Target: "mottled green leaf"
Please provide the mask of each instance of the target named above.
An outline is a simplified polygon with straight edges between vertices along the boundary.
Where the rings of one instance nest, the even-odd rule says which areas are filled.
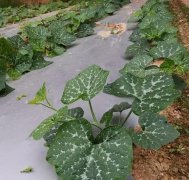
[[[168,23],[163,21],[160,19],[157,20],[149,25],[147,28],[143,29],[140,31],[143,37],[147,38],[148,40],[157,39],[161,39],[162,37],[165,33],[169,34],[173,33],[175,34],[177,33],[177,29]]]
[[[79,99],[81,99],[85,101],[88,101],[98,94],[103,88],[109,74],[109,72],[104,70],[98,66],[97,65],[93,65],[84,70],[75,78],[67,82],[67,84],[66,84],[62,98],[62,102],[65,104],[70,104],[78,100]]]
[[[145,40],[141,39],[143,40],[136,42],[128,47],[125,54],[126,58],[133,58],[135,56],[143,54],[148,53],[148,52],[150,49],[149,43]]]
[[[94,142],[91,141],[92,137],[92,133],[91,124],[84,120],[82,121],[73,121],[67,122],[60,128],[55,140],[51,145],[48,152],[47,160],[56,167],[57,174],[61,180],[65,179],[72,179],[76,180],[85,179],[117,179],[125,177],[130,174],[131,170],[132,152],[132,143],[131,139],[126,130],[119,127],[111,127],[104,130],[98,135]]]
[[[41,53],[36,53],[38,52],[34,53],[32,65],[30,69],[30,70],[34,70],[43,68],[53,63],[50,61],[46,61]]]
[[[154,114],[150,112],[145,112],[147,113],[142,114],[139,119],[139,125],[141,126],[141,130],[142,131],[133,133],[132,138],[134,143],[137,145],[147,149],[158,149],[164,145],[165,145],[173,141],[179,136],[179,132],[172,126],[167,122],[166,118],[157,114]]]
[[[120,71],[122,74],[129,73],[135,76],[142,77],[146,77],[144,76],[155,74],[159,72],[159,69],[157,68],[149,69],[145,69],[150,66],[151,66],[152,62],[153,62],[153,58],[149,56],[144,54],[144,55],[135,56],[130,62],[125,65],[123,69],[120,70]]]
[[[46,119],[33,131],[31,135],[35,140],[39,140],[40,139],[48,132],[57,124],[58,126],[58,123],[62,123],[61,124],[65,121],[69,120],[71,119],[67,119],[68,109],[67,107],[62,107],[64,108],[59,109],[55,114],[51,116]],[[72,118],[71,120],[73,120]]]
[[[26,26],[24,30],[25,33],[29,39],[29,42],[32,47],[35,51],[44,52],[46,45],[47,38],[51,35],[50,34],[47,28],[43,26],[32,27],[30,26]]]
[[[76,37],[75,36],[71,34],[65,29],[64,24],[62,24],[63,22],[61,24],[61,21],[57,21],[56,23],[56,21],[50,25],[49,28],[52,36],[50,40],[51,42],[61,45],[66,46],[70,46],[76,39]]]
[[[143,38],[141,34],[141,33],[140,29],[135,29],[131,35],[130,34],[129,40],[133,42],[137,42],[142,40]]]
[[[186,51],[185,50],[182,45],[178,44],[179,43],[175,43],[159,42],[157,46],[152,48],[150,51],[151,56],[155,59],[162,58],[167,58],[171,59],[182,54],[182,53]]]
[[[65,121],[81,119],[83,118],[84,112],[82,108],[78,107],[77,108],[69,109],[68,108],[67,114],[65,113],[60,114],[62,113],[60,112],[64,112],[60,109],[58,112],[59,116],[55,115],[53,116],[55,120],[56,120],[55,122],[56,124],[46,133],[45,134],[43,138],[45,139],[47,147],[48,146],[53,142],[53,141],[56,136],[57,132],[60,127]],[[59,118],[60,121],[58,121],[55,119]]]
[[[177,98],[180,96],[180,91],[175,90],[174,85],[175,87],[172,77],[164,73],[158,73],[153,75],[147,76],[144,78],[140,78],[130,74],[125,74],[120,78],[111,84],[106,85],[104,92],[110,94],[121,97],[125,97],[130,96],[135,97],[135,99],[132,105],[132,107],[133,111],[137,114],[141,114],[143,112],[148,111],[157,112],[162,110],[169,105]]]
[[[138,22],[140,20],[144,17],[144,14],[142,9],[140,9],[138,10],[131,15],[128,20],[128,23]]]
[[[94,32],[93,27],[89,24],[82,24],[79,28],[76,34],[77,37],[80,38],[89,36],[93,34],[94,34]]]

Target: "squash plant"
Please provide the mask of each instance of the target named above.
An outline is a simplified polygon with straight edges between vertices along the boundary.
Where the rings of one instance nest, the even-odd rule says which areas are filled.
[[[36,94],[35,98],[28,103],[33,104],[40,104],[54,110],[55,114],[46,119],[32,132],[31,136],[37,140],[44,137],[48,145],[47,161],[55,167],[59,180],[69,179],[67,180],[78,179],[101,179],[105,180],[124,179],[131,174],[132,161],[133,157],[133,144],[149,149],[158,149],[162,146],[172,141],[179,136],[179,132],[172,126],[168,123],[166,118],[158,113],[172,103],[180,96],[180,91],[175,89],[175,85],[171,76],[164,73],[159,73],[142,77],[137,77],[129,73],[125,73],[117,80],[111,84],[105,85],[109,72],[96,65],[93,65],[84,70],[73,79],[67,82],[61,99],[63,107],[57,110],[52,106],[47,97],[46,88],[45,83],[42,87]],[[123,98],[123,102],[114,106],[104,114],[100,120],[97,119],[92,105],[92,99],[102,90],[106,93],[118,96]],[[80,99],[89,104],[93,120],[87,120],[83,117],[84,113],[81,108],[68,109],[68,106]],[[132,113],[138,116],[138,130],[129,129],[124,125]],[[112,122],[114,112],[119,112],[120,116],[124,110],[130,110],[123,121],[121,116],[116,123]],[[133,104],[127,103],[125,97],[133,97]],[[98,128],[98,135],[94,137],[93,127]]]
[[[32,70],[43,68],[52,63],[53,62],[45,61],[43,55],[51,56],[55,56],[63,54],[72,44],[76,39],[92,35],[94,32],[95,21],[107,15],[111,14],[117,10],[125,4],[129,3],[129,0],[98,0],[94,1],[88,0],[89,1],[82,0],[80,1],[73,1],[69,2],[70,5],[74,5],[75,9],[61,13],[54,17],[49,20],[44,20],[38,23],[33,23],[24,27],[21,33],[12,37],[3,40],[14,52],[10,51],[8,60],[4,60],[5,62],[1,64],[0,71],[1,84],[0,87],[0,96],[6,89],[5,83],[7,79],[6,74],[12,79],[15,80],[19,78],[23,74]],[[57,7],[61,6],[65,3],[56,2],[51,4],[47,5],[39,6],[42,8],[48,7],[53,9]],[[0,41],[0,48],[5,48],[4,43]],[[6,68],[4,68],[4,63],[6,64]],[[1,23],[1,17],[0,19],[0,25]],[[54,8],[53,4],[56,6]],[[0,11],[1,14],[1,8]]]

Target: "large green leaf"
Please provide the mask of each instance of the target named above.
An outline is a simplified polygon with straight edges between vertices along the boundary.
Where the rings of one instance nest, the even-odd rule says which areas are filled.
[[[30,70],[34,70],[43,68],[53,63],[54,62],[49,61],[46,61],[42,55],[41,53],[36,53],[38,52],[34,53],[33,58],[32,66],[31,66]]]
[[[140,78],[135,76],[131,74],[125,74],[120,78],[114,82],[105,86],[104,92],[110,94],[121,97],[125,97],[130,96],[135,97],[135,99],[132,105],[132,107],[133,111],[137,114],[141,114],[143,112],[148,111],[157,112],[162,110],[172,103],[174,100],[180,96],[180,91],[175,90],[175,86],[172,77],[164,73],[158,73],[153,75],[147,76],[144,78]]]
[[[56,170],[60,180],[69,179],[79,180],[82,179],[125,179],[127,175],[129,175],[131,171],[132,151],[132,142],[130,137],[128,134],[126,129],[122,129],[119,127],[111,127],[104,130],[98,135],[94,142],[91,141],[92,137],[92,131],[90,123],[84,120],[80,121],[73,121],[67,122],[60,128],[55,140],[51,145],[48,152],[47,159],[50,163],[56,167]]]
[[[79,108],[70,110],[69,111],[67,106],[64,107],[60,109],[53,115],[44,120],[32,133],[31,135],[35,140],[41,139],[45,134],[47,138],[47,133],[49,132],[51,133],[54,127],[58,127],[64,123],[64,122],[74,120],[80,118],[80,120],[83,116],[83,110]]]
[[[145,39],[142,37],[141,30],[139,29],[135,29],[131,35],[130,34],[129,40],[132,42],[137,42],[143,40],[141,39]]]
[[[155,59],[162,58],[167,58],[171,59],[176,57],[180,55],[185,52],[185,50],[183,46],[177,43],[171,43],[163,42],[159,42],[157,46],[152,48],[150,51],[151,56]]]
[[[160,147],[169,143],[176,139],[179,135],[179,132],[172,126],[167,122],[166,118],[157,114],[154,114],[150,112],[145,112],[147,113],[142,114],[139,119],[139,124],[141,127],[141,131],[133,133],[132,138],[134,143],[144,148],[151,149],[159,149]]]
[[[143,29],[140,31],[143,37],[147,38],[148,40],[157,39],[161,39],[162,37],[165,33],[169,34],[173,33],[175,34],[177,33],[177,29],[168,23],[163,21],[160,19],[158,19],[158,20],[150,24],[147,28]]]
[[[44,52],[46,45],[47,38],[51,35],[50,34],[47,28],[43,26],[32,27],[30,26],[26,26],[24,30],[26,30],[23,32],[27,34],[25,35],[29,38],[29,42],[32,47],[35,51]]]
[[[140,21],[144,16],[143,10],[141,9],[138,10],[131,15],[128,20],[128,23],[131,23]]]
[[[70,104],[74,102],[79,99],[81,99],[85,101],[88,101],[98,94],[103,88],[109,74],[109,72],[104,70],[98,66],[97,65],[93,65],[84,70],[75,78],[67,82],[67,84],[66,84],[62,98],[62,102],[65,104]]]
[[[151,66],[152,62],[153,62],[153,58],[149,56],[144,54],[144,55],[135,56],[130,62],[125,65],[123,69],[120,70],[120,71],[122,74],[129,73],[139,77],[144,77],[148,75],[155,74],[159,72],[159,69],[157,68],[149,69],[145,69],[150,66]]]
[[[142,39],[141,40],[136,42],[128,47],[125,54],[126,58],[133,58],[135,56],[147,53],[149,52],[150,48],[149,44],[146,40]]]
[[[49,27],[49,29],[51,33],[52,37],[51,37],[50,41],[57,44],[65,46],[68,46],[72,44],[72,42],[76,40],[76,37],[68,32],[65,27],[67,25],[65,24],[64,26],[64,23],[66,22],[58,20],[60,21],[56,21],[52,23]]]
[[[84,112],[82,108],[78,107],[77,108],[69,109],[68,108],[67,115],[65,114],[67,112],[65,110],[63,114],[63,108],[62,108],[56,113],[57,114],[50,117],[54,117],[54,119],[55,119],[59,118],[59,122],[57,119],[55,122],[56,124],[46,133],[45,134],[43,137],[45,139],[46,143],[47,147],[48,146],[52,143],[55,138],[59,128],[60,128],[60,127],[65,121],[81,119],[83,118]],[[56,116],[58,115],[59,113],[59,116]],[[56,123],[57,122],[59,123]]]
[[[79,28],[76,34],[77,37],[80,38],[92,35],[93,33],[94,35],[94,32],[93,27],[89,24],[82,24]]]

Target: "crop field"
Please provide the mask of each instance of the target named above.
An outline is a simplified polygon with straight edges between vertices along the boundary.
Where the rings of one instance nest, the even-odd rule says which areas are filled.
[[[0,179],[33,180],[122,180],[128,179],[145,180],[187,180],[189,176],[189,41],[189,5],[187,1],[181,0],[94,0],[72,0],[70,1],[55,1],[44,4],[24,5],[0,7],[0,58],[0,147],[5,155],[0,162]],[[6,35],[8,30],[10,34]]]

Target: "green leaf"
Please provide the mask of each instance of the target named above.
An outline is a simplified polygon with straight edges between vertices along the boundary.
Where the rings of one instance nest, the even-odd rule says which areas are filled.
[[[165,145],[173,141],[179,136],[179,132],[172,126],[167,122],[166,118],[157,114],[154,114],[150,112],[145,112],[147,113],[142,114],[139,119],[139,123],[142,129],[141,132],[137,132],[133,133],[132,138],[134,143],[137,145],[147,149],[158,149],[164,145]]]
[[[66,22],[58,21],[56,21],[52,23],[49,27],[49,29],[51,33],[52,37],[51,36],[50,41],[59,45],[68,46],[70,46],[76,39],[76,37],[68,32],[65,28],[65,26],[66,25],[62,24]]]
[[[111,110],[110,108],[110,110],[104,113],[100,121],[100,123],[103,123],[101,124],[105,123],[105,126],[108,127],[109,126],[111,121],[113,117],[113,112]]]
[[[48,152],[47,159],[51,164],[55,166],[58,176],[62,179],[73,179],[77,180],[82,179],[119,179],[125,177],[131,173],[132,149],[132,143],[131,139],[126,130],[118,127],[111,127],[104,130],[98,135],[94,142],[91,141],[92,137],[92,129],[90,123],[84,120],[80,121],[73,121],[67,122],[60,128],[55,140],[51,145]]]
[[[84,112],[82,108],[78,107],[77,108],[69,109],[68,109],[67,113],[65,110],[63,113],[63,108],[59,110],[56,114],[57,115],[50,116],[54,118],[56,124],[46,133],[44,134],[43,138],[45,139],[46,143],[47,147],[48,146],[52,143],[55,138],[59,128],[60,128],[60,127],[65,121],[72,120],[82,119],[84,114]],[[59,122],[58,120],[59,118]],[[41,135],[40,137],[42,137]]]
[[[104,70],[98,66],[97,65],[93,65],[84,70],[75,78],[67,82],[66,87],[65,85],[64,92],[62,98],[62,102],[65,104],[70,104],[78,100],[79,99],[81,99],[85,101],[88,101],[97,95],[103,88],[106,82],[109,72]]]
[[[167,58],[171,59],[182,54],[182,53],[186,51],[185,50],[182,45],[181,45],[177,43],[172,43],[162,42],[158,43],[157,47],[153,47],[150,51],[151,56],[155,59],[162,58]]]
[[[128,20],[128,23],[131,23],[140,21],[144,16],[143,10],[141,9],[138,10],[131,15]]]
[[[140,78],[135,76],[131,74],[125,74],[120,78],[114,82],[105,86],[104,92],[113,95],[120,97],[124,97],[131,96],[135,98],[133,103],[132,106],[133,111],[137,114],[140,114],[146,111],[158,112],[162,110],[172,103],[176,99],[180,96],[180,91],[175,90],[175,86],[172,77],[164,73],[158,73],[153,75],[147,76],[144,78]]]
[[[130,62],[125,65],[123,69],[120,70],[121,74],[129,73],[136,76],[144,78],[142,77],[144,77],[148,75],[150,75],[155,74],[159,72],[159,69],[158,68],[150,69],[145,69],[150,66],[151,66],[152,62],[153,62],[153,58],[149,56],[144,54],[145,55],[139,55],[134,57]]]
[[[142,29],[141,32],[142,36],[148,39],[148,40],[157,39],[161,39],[162,37],[165,33],[169,34],[173,33],[175,34],[177,33],[177,29],[168,23],[163,21],[161,20],[163,19],[158,19],[158,20],[152,23],[146,28]]]
[[[82,24],[79,28],[76,34],[77,37],[80,38],[89,36],[94,34],[94,32],[93,27],[89,24]]]
[[[105,123],[105,127],[111,126],[110,125],[110,123],[113,117],[113,113],[118,112],[120,113],[126,110],[131,108],[131,105],[130,104],[126,102],[123,102],[118,105],[115,105],[108,111],[104,113],[100,121],[100,123]]]
[[[39,104],[46,100],[47,94],[46,89],[46,85],[47,84],[43,83],[42,87],[38,90],[34,98],[34,99],[29,101],[28,104]]]
[[[48,61],[46,61],[41,53],[35,52],[33,58],[33,62],[31,67],[30,70],[34,70],[43,68],[53,63],[54,62]]]
[[[120,112],[120,113],[126,110],[131,108],[131,105],[130,104],[126,102],[123,102],[117,105],[114,105],[112,109],[110,110],[113,112]]]
[[[143,40],[137,42],[133,44],[128,47],[125,54],[126,58],[133,58],[134,56],[148,53],[148,52],[150,49],[149,43],[145,40],[141,39]]]
[[[129,40],[132,42],[136,42],[144,40],[143,39],[142,35],[141,34],[141,30],[139,29],[135,29],[131,35],[130,34]]]
[[[29,38],[29,42],[32,47],[35,51],[44,52],[46,45],[47,38],[51,35],[50,34],[48,30],[48,29],[43,26],[32,27],[30,26],[26,26],[24,30],[24,32],[27,36]]]
[[[48,132],[57,124],[60,122],[63,123],[61,122],[68,120],[64,117],[66,117],[68,112],[68,108],[66,107],[64,107],[60,109],[53,115],[44,120],[32,133],[31,135],[35,140],[39,140],[40,139]]]

